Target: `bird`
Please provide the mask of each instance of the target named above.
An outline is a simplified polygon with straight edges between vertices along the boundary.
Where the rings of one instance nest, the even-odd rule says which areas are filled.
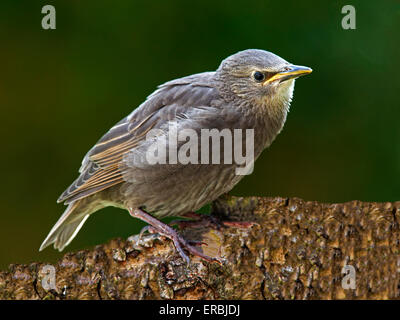
[[[148,231],[157,233],[171,239],[179,255],[189,264],[188,253],[211,262],[220,262],[219,257],[209,257],[196,248],[196,244],[186,240],[171,226],[160,220],[166,217],[185,217],[230,191],[245,175],[236,174],[237,166],[233,163],[179,163],[171,161],[152,163],[146,157],[154,144],[169,133],[170,127],[179,130],[189,129],[200,134],[204,129],[231,130],[253,130],[253,152],[255,161],[264,149],[268,148],[283,128],[292,101],[295,79],[312,72],[311,68],[292,64],[272,52],[258,49],[247,49],[229,56],[222,61],[216,71],[199,73],[172,80],[160,85],[140,105],[108,131],[88,152],[83,159],[77,179],[62,193],[57,201],[68,206],[40,246],[40,251],[52,244],[60,251],[70,244],[91,214],[105,207],[112,206],[127,210],[131,216],[146,222]],[[217,151],[228,152],[226,146],[222,144]],[[211,148],[206,154],[210,156],[216,150]],[[244,133],[240,142],[245,144]],[[166,160],[172,160],[169,152]],[[151,131],[153,138],[148,138]],[[182,140],[177,146],[182,146]]]

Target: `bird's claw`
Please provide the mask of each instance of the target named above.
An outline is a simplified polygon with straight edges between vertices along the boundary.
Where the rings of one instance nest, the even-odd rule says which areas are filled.
[[[181,236],[170,226],[161,222],[150,215],[146,212],[140,209],[129,209],[132,216],[142,219],[150,224],[142,229],[140,233],[138,238],[138,242],[140,242],[143,233],[147,231],[151,233],[157,233],[162,236],[164,236],[172,240],[176,249],[180,255],[186,262],[188,264],[190,263],[190,259],[183,249],[186,249],[190,253],[203,259],[209,262],[216,262],[222,265],[222,260],[217,258],[213,258],[208,256],[197,250],[194,246],[205,244],[203,242],[191,241],[187,241]]]

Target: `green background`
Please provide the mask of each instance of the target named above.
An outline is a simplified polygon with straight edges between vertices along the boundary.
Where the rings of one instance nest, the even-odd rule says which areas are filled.
[[[28,263],[32,261],[54,261],[62,255],[50,247],[39,254],[38,247],[65,208],[55,200],[76,177],[81,160],[89,148],[113,125],[134,109],[160,84],[168,80],[198,72],[215,70],[223,58],[240,50],[251,48],[267,49],[293,63],[313,67],[314,73],[296,82],[295,96],[285,129],[270,148],[257,161],[254,172],[232,190],[232,195],[295,196],[310,200],[341,202],[356,199],[367,201],[392,201],[400,199],[400,129],[398,124],[400,115],[399,93],[400,87],[400,1],[291,1],[134,1],[3,1],[0,5],[0,52],[1,158],[0,269],[11,263]],[[144,224],[133,219],[124,211],[109,207],[91,217],[67,250],[76,250],[89,247],[115,237],[125,237],[138,232]],[[41,25],[41,7],[50,3],[56,7],[57,30],[42,30]],[[347,3],[356,7],[356,30],[343,30],[341,9]]]

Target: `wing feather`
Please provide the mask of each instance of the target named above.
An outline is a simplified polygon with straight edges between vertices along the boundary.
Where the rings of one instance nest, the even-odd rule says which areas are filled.
[[[215,96],[215,89],[213,85],[213,72],[207,72],[175,80],[163,84],[152,94],[135,110],[128,116],[120,121],[105,134],[85,156],[79,171],[81,174],[59,198],[57,202],[63,202],[67,204],[118,184],[124,181],[123,172],[121,172],[120,164],[125,154],[137,148],[151,129],[159,126],[165,120],[170,120],[185,116],[181,111],[191,107],[207,105]]]

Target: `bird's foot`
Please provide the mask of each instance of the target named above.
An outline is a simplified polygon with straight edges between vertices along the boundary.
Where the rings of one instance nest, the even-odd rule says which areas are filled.
[[[157,234],[161,236],[165,236],[161,231],[152,226],[148,225],[142,228],[136,241],[136,244],[139,245],[142,239],[144,233],[147,232],[151,234]],[[207,243],[201,241],[187,240],[185,241],[190,244],[192,246],[197,246],[206,245],[207,247]]]
[[[181,236],[171,227],[168,225],[163,223],[144,211],[140,209],[133,209],[129,211],[132,217],[138,218],[150,224],[149,226],[143,228],[140,233],[138,239],[140,239],[143,233],[147,231],[151,233],[157,233],[168,238],[173,241],[175,247],[178,252],[183,259],[189,264],[190,260],[184,250],[209,262],[216,262],[222,265],[222,259],[210,257],[197,250],[194,246],[198,246],[204,244],[203,242],[191,241],[187,241]]]
[[[175,225],[182,229],[189,227],[193,228],[197,228],[208,227],[218,230],[220,230],[224,227],[243,228],[247,229],[258,223],[246,221],[236,221],[222,220],[214,216],[210,215],[198,214],[194,212],[190,212],[183,215],[183,217],[192,219],[194,220],[174,220],[170,222],[170,225]]]
[[[156,229],[153,227],[149,225],[148,225],[144,227],[143,227],[140,232],[136,242],[137,245],[139,245],[142,239],[144,233],[149,232],[147,233],[153,234],[158,233]]]
[[[225,227],[242,228],[247,229],[253,227],[254,225],[258,225],[258,223],[249,221],[224,221],[222,222]]]
[[[213,216],[201,214],[198,214],[194,212],[190,212],[185,214],[181,217],[193,219],[191,220],[181,220],[179,219],[171,221],[169,225],[178,226],[179,229],[184,229],[189,227],[192,228],[206,228],[206,227],[218,230],[221,230],[223,226],[223,222],[219,219]]]

